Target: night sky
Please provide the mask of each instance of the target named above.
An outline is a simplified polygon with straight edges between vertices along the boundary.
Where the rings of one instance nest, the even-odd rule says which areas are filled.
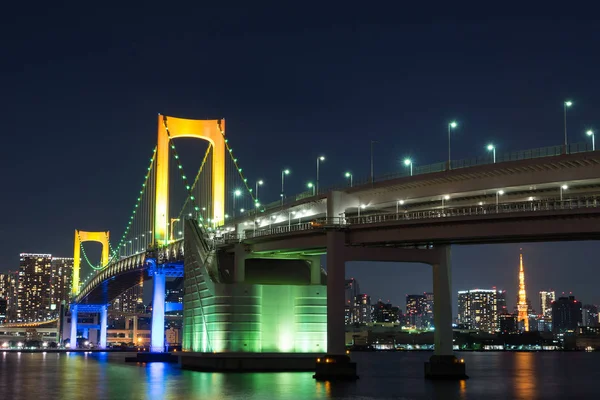
[[[314,180],[315,157],[323,153],[327,158],[321,169],[321,187],[343,181],[343,171],[352,170],[356,178],[369,176],[369,140],[375,140],[375,175],[401,170],[403,157],[411,155],[416,165],[444,161],[447,154],[447,122],[453,118],[460,122],[453,139],[453,159],[485,155],[484,145],[493,140],[500,152],[562,144],[563,136],[563,100],[573,100],[568,122],[570,142],[586,141],[585,130],[600,127],[600,63],[598,22],[585,17],[589,10],[563,10],[561,15],[492,16],[491,10],[444,10],[431,6],[430,11],[377,7],[368,2],[353,10],[346,2],[337,5],[298,3],[299,9],[283,5],[261,8],[254,3],[239,8],[184,6],[150,1],[116,9],[92,9],[80,2],[74,9],[53,3],[17,10],[13,4],[0,23],[0,99],[3,143],[0,160],[4,190],[0,200],[4,214],[0,230],[1,271],[17,268],[19,252],[45,252],[63,256],[72,256],[73,230],[111,230],[112,236],[120,237],[156,140],[156,113],[189,118],[227,118],[227,135],[249,179],[264,178],[263,199],[277,200],[279,172],[283,166],[292,169],[285,192],[301,192],[307,180]],[[536,292],[545,287],[573,293],[584,302],[600,303],[596,242],[453,247],[454,290],[496,286],[508,290],[509,306],[516,298],[519,247],[524,248],[528,289],[534,308],[539,308]],[[357,263],[348,265],[348,276],[356,277],[365,293],[405,306],[404,294],[432,290],[430,267],[420,265]]]

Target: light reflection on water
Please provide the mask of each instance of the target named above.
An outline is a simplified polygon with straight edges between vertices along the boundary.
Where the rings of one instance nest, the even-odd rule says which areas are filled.
[[[423,363],[432,353],[356,353],[351,356],[358,362],[360,379],[356,382],[334,383],[313,381],[311,373],[235,373],[231,374],[182,371],[176,365],[157,363],[142,365],[123,363],[125,353],[56,354],[4,353],[0,359],[0,399],[46,400],[55,399],[196,399],[209,400],[232,399],[362,399],[528,399],[596,398],[595,384],[600,378],[600,372],[596,367],[600,357],[600,353],[463,353],[459,356],[465,359],[470,380],[457,382],[430,382],[423,379]]]

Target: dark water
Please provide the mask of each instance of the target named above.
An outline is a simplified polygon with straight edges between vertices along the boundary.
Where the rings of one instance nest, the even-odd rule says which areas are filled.
[[[283,399],[445,399],[600,399],[600,353],[459,353],[467,364],[467,372],[471,379],[461,382],[431,382],[423,379],[423,363],[431,353],[353,353],[352,358],[358,362],[360,380],[350,383],[322,383],[314,381],[311,373],[267,373],[237,374],[205,373],[179,370],[176,365],[161,364],[137,365],[123,363],[125,353],[68,354],[26,354],[6,353],[0,354],[0,399],[50,400],[55,399],[201,399],[205,400],[230,399],[253,399],[260,400]]]

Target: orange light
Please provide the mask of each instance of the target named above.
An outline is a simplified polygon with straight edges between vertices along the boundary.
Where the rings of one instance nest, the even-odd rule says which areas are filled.
[[[316,363],[318,363],[322,362],[321,361],[320,357],[319,359],[318,357],[316,361],[318,362]]]

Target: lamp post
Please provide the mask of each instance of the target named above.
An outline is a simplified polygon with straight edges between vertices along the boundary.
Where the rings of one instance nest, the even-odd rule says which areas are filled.
[[[373,149],[373,145],[379,141],[371,140],[370,145],[370,179],[372,184],[374,181],[374,164]]]
[[[411,160],[412,159],[405,159],[404,162],[405,166],[410,167],[410,176],[413,176],[413,164]]]
[[[239,189],[235,189],[233,193],[233,205],[232,218],[235,219],[236,213],[236,198],[240,196],[241,195],[241,191]]]
[[[365,209],[366,207],[366,205],[364,204],[359,204],[358,208],[357,206],[358,213],[358,217],[360,217],[360,211],[361,209]]]
[[[451,130],[457,127],[458,125],[456,121],[451,121],[448,125],[448,170],[452,169],[451,168]]]
[[[264,182],[262,181],[264,180],[257,180],[255,186],[255,202],[258,202],[259,200],[259,186],[262,186]]]
[[[260,203],[257,201],[255,204],[255,209],[254,226],[254,234],[256,231],[256,226],[258,222],[257,216],[258,210],[260,206]]]
[[[567,108],[571,107],[573,103],[571,101],[567,100],[568,101],[564,101],[564,138],[565,154],[569,153],[568,152],[568,148],[567,131]]]
[[[345,177],[349,178],[350,186],[351,188],[353,185],[353,176],[351,172],[346,172],[345,175]]]
[[[281,204],[283,207],[285,195],[284,188],[284,180],[285,176],[290,174],[290,170],[289,169],[285,169],[281,171]]]
[[[504,191],[502,190],[500,190],[496,192],[496,211],[498,214],[499,202],[499,196],[503,195],[504,193]]]
[[[316,160],[316,193],[319,193],[319,172],[320,162],[325,160],[325,157],[323,156],[319,156]]]
[[[444,201],[446,201],[450,199],[450,196],[448,195],[444,195],[442,198],[442,211],[444,208],[444,203],[445,205]]]
[[[404,200],[399,200],[398,202],[397,200],[396,207],[396,214],[399,214],[399,205],[403,205],[404,204]]]
[[[564,184],[565,185],[560,186],[560,200],[562,203],[563,199],[563,191],[567,190],[568,189],[568,185]]]
[[[312,182],[308,182],[310,183],[307,183],[307,187],[311,189],[312,189],[312,193],[314,197],[315,195],[315,186]]]
[[[595,141],[594,132],[591,130],[589,130],[585,133],[589,136],[591,136],[592,142],[592,151],[595,151]]]
[[[487,150],[490,151],[492,151],[493,155],[493,163],[496,163],[496,149],[494,145],[492,144],[488,144],[487,146]]]

